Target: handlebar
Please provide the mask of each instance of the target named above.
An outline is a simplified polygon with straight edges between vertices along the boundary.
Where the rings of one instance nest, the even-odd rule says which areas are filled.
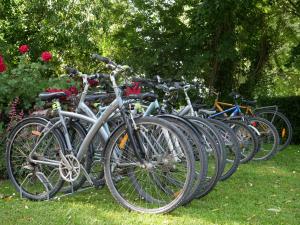
[[[109,79],[110,77],[110,75],[108,74],[97,73],[89,75],[81,73],[81,72],[76,69],[75,68],[66,66],[65,69],[69,75],[69,76],[73,77],[74,76],[85,77],[90,80],[99,79]]]
[[[97,60],[105,63],[108,64],[112,62],[109,58],[105,57],[103,57],[95,53],[91,55],[92,59],[97,59]]]
[[[79,71],[77,69],[67,66],[63,69],[65,69],[69,75],[70,76],[78,75],[79,73]]]

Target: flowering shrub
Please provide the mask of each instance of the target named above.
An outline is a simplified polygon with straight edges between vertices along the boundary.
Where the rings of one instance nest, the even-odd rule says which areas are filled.
[[[41,58],[37,59],[30,57],[30,46],[26,45],[23,45],[18,48],[20,55],[15,58],[8,68],[5,63],[3,56],[0,55],[0,113],[2,121],[10,126],[12,126],[14,122],[23,117],[23,112],[20,114],[16,113],[15,108],[24,109],[24,112],[28,113],[33,110],[35,103],[36,105],[38,93],[43,91],[53,83],[57,84],[58,77],[53,77],[53,66],[49,62],[53,55],[49,52],[44,52],[41,54]],[[1,132],[0,134],[0,140],[1,138]]]
[[[41,59],[45,62],[47,62],[51,60],[52,58],[52,54],[49,52],[46,51],[41,54]]]
[[[98,85],[99,83],[100,82],[96,80],[92,80],[88,79],[89,85],[92,87],[94,87]]]
[[[3,57],[0,55],[0,73],[5,72],[6,68],[6,65],[5,65]]]
[[[29,51],[29,46],[27,45],[23,45],[19,47],[19,52],[22,54],[24,54]]]
[[[24,113],[22,109],[18,109],[18,107],[20,104],[20,99],[21,98],[17,97],[8,105],[10,106],[9,117],[9,122],[7,126],[6,130],[9,131],[14,127],[17,122],[23,119],[24,115]]]

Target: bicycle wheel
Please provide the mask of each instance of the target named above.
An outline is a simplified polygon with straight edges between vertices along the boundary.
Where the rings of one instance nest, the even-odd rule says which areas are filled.
[[[226,158],[226,163],[224,171],[220,179],[221,180],[223,181],[229,178],[237,169],[240,163],[241,157],[241,149],[240,151],[238,140],[235,134],[230,127],[226,124],[220,121],[212,119],[208,121],[213,124],[219,131],[220,134],[223,139],[225,144]]]
[[[255,155],[259,148],[259,142],[257,136],[254,132],[252,128],[249,127],[246,123],[232,119],[233,120],[224,120],[225,123],[228,124],[235,134],[239,142],[239,146],[241,151],[241,158],[240,162],[242,163],[246,163],[250,161]]]
[[[59,191],[63,184],[58,168],[58,166],[52,166],[39,163],[32,163],[29,159],[29,155],[40,139],[44,138],[33,153],[32,158],[36,160],[42,160],[46,159],[60,161],[60,152],[65,153],[64,145],[65,147],[64,141],[60,132],[58,129],[53,129],[45,135],[49,127],[50,122],[44,118],[36,117],[31,117],[22,120],[15,126],[8,136],[6,147],[6,164],[9,177],[13,185],[22,196],[32,200],[44,200],[52,197]]]
[[[273,110],[260,110],[257,112],[255,112],[255,115],[263,118],[266,119],[272,123],[276,128],[279,135],[279,139],[278,151],[280,151],[284,149],[290,144],[292,137],[293,129],[292,131],[292,126],[290,122],[286,116],[280,112]]]
[[[179,128],[185,136],[189,142],[193,149],[193,152],[195,160],[195,170],[194,183],[193,183],[191,191],[182,204],[185,205],[191,202],[194,198],[195,193],[203,186],[207,176],[208,165],[207,164],[207,157],[204,146],[203,145],[201,141],[201,136],[198,130],[193,125],[191,122],[183,118],[174,115],[164,114],[157,117],[165,119],[173,124]]]
[[[222,174],[224,169],[226,156],[223,154],[225,153],[223,147],[224,147],[224,143],[220,136],[220,135],[216,128],[208,121],[202,118],[189,116],[184,117],[188,119],[195,125],[202,137],[201,140],[206,152],[208,164],[208,168],[206,180],[204,184],[194,195],[194,198],[199,198],[203,197],[213,190],[220,178]]]
[[[131,146],[131,140],[129,140],[127,133],[127,129],[125,125],[119,127],[111,136],[107,144],[105,152],[105,162],[104,167],[106,184],[115,199],[124,207],[128,209],[144,213],[166,213],[171,211],[178,207],[186,197],[191,189],[194,178],[194,159],[191,147],[182,133],[174,126],[169,122],[158,118],[148,117],[143,117],[135,120],[137,128],[136,134],[140,143],[139,145],[141,149],[140,153],[143,157],[143,164],[139,161]]]
[[[248,119],[251,125],[252,126],[256,129],[257,129],[260,134],[258,138],[260,144],[260,148],[258,152],[255,155],[253,159],[256,160],[267,160],[271,158],[277,153],[278,149],[279,140],[279,136],[277,131],[273,124],[267,120],[259,117],[250,117]]]

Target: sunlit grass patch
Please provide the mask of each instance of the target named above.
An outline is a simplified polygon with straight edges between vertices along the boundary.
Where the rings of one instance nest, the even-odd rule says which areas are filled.
[[[181,207],[167,215],[145,215],[125,210],[116,203],[106,188],[98,190],[92,188],[73,195],[49,201],[41,202],[36,202],[20,199],[19,194],[15,192],[9,181],[1,181],[0,188],[0,224],[104,224],[277,224],[299,224],[300,218],[300,146],[292,146],[275,156],[272,160],[260,162],[251,162],[245,165],[241,165],[238,170],[229,180],[219,183],[213,191],[208,195],[201,199],[194,200],[189,206]]]

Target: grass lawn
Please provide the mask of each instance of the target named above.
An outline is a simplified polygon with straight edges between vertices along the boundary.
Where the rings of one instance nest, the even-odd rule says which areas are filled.
[[[272,160],[264,162],[252,162],[246,165],[241,165],[237,172],[228,180],[224,182],[220,182],[214,190],[207,196],[199,200],[195,200],[188,206],[179,208],[173,212],[167,215],[146,215],[130,212],[122,208],[115,202],[106,188],[99,190],[91,189],[78,193],[72,196],[64,197],[58,200],[54,200],[43,202],[34,202],[19,198],[18,194],[8,181],[0,181],[0,224],[6,225],[11,224],[128,224],[250,224],[300,224],[300,146],[292,146],[277,155]]]

